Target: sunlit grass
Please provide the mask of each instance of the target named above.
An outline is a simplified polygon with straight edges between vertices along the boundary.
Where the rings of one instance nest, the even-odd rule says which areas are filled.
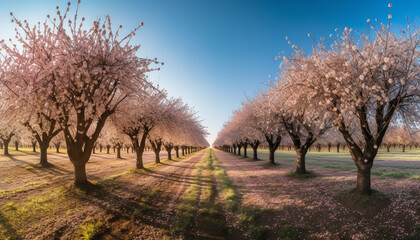
[[[406,152],[398,151],[388,153],[385,149],[381,149],[375,160],[372,171],[372,175],[394,178],[406,178],[412,180],[420,180],[419,174],[415,170],[420,169],[420,149],[415,149],[409,150],[407,147]],[[341,153],[323,151],[319,152],[312,151],[307,153],[306,158],[306,164],[310,166],[316,166],[333,169],[356,172],[357,170],[353,160],[348,152],[339,152]],[[287,162],[292,163],[296,162],[296,154],[294,150],[290,151],[277,150],[275,154],[275,159],[280,162]],[[259,156],[263,159],[268,159],[268,150],[264,149],[259,149]],[[395,168],[400,170],[392,170],[388,168]],[[391,163],[387,163],[387,161],[395,161]],[[378,160],[383,160],[378,164]],[[395,163],[396,160],[398,164]]]

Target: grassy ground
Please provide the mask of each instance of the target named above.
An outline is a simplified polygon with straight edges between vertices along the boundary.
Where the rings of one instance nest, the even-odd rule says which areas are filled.
[[[420,180],[420,149],[413,148],[412,150],[406,149],[406,152],[402,152],[402,149],[395,148],[397,149],[391,149],[391,152],[386,152],[386,149],[381,149],[375,159],[371,174],[383,177],[398,178],[403,178],[414,180]],[[320,152],[309,151],[306,156],[306,164],[309,166],[318,166],[326,168],[335,169],[346,171],[352,171],[356,173],[357,169],[348,151],[340,149],[340,153],[334,152],[335,148],[332,148],[330,152],[324,150]],[[288,162],[292,163],[296,161],[296,153],[292,151],[277,150],[275,153],[275,158],[279,163],[284,162]],[[259,159],[268,159],[268,151],[265,149],[258,149]],[[248,151],[248,155],[252,153],[252,151]]]
[[[405,239],[418,239],[420,232],[420,211],[419,198],[420,190],[418,182],[408,177],[385,176],[373,175],[372,180],[373,194],[369,196],[358,195],[352,191],[355,187],[356,175],[352,170],[354,164],[347,153],[341,153],[343,158],[332,157],[326,152],[308,154],[308,165],[310,174],[298,175],[294,173],[296,157],[294,152],[280,151],[276,156],[276,166],[266,166],[266,152],[260,150],[260,157],[265,161],[255,161],[216,150],[216,156],[220,159],[227,174],[233,183],[240,189],[241,197],[237,227],[242,230],[246,239]],[[408,165],[409,169],[415,169],[418,162],[414,162],[414,167],[410,168],[412,162],[385,160],[378,160],[386,164]],[[347,167],[344,162],[349,162]],[[342,161],[333,163],[330,161]]]
[[[196,153],[173,160],[162,160],[162,164],[156,164],[148,160],[144,170],[132,169],[132,161],[111,159],[98,161],[98,166],[105,165],[98,174],[102,176],[95,179],[93,186],[86,189],[77,189],[72,186],[71,171],[65,171],[54,173],[60,176],[66,176],[56,181],[46,181],[40,184],[31,184],[25,188],[5,191],[0,197],[0,239],[99,239],[132,238],[134,234],[158,238],[168,229],[158,221],[170,221],[162,218],[169,216],[165,211],[175,207],[167,202],[177,203],[177,193],[183,192],[184,186],[188,185],[188,180],[183,180],[188,176],[191,166],[195,166],[194,158]],[[36,176],[41,179],[48,176],[49,171],[56,171],[56,166],[49,169],[38,168],[28,169],[17,166],[12,166],[9,171],[21,178],[11,177],[9,185],[20,179],[28,183]],[[25,154],[27,153],[12,151],[13,156],[19,161],[30,162],[38,156]],[[51,160],[55,162],[64,161],[52,156]],[[22,164],[27,164],[14,161],[9,163]],[[4,163],[11,161],[3,157]],[[12,172],[16,168],[20,169],[19,172]],[[1,167],[5,168],[9,166],[5,164]]]

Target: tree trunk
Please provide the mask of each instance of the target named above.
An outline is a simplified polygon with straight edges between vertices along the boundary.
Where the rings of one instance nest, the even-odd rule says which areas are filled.
[[[183,157],[185,155],[184,151],[184,147],[181,147],[181,153]]]
[[[403,147],[402,152],[405,152],[406,146],[404,143],[402,146]]]
[[[139,144],[138,139],[137,137],[134,138],[132,138],[133,144],[132,150],[134,147],[136,150],[136,167],[137,169],[141,169],[144,168],[143,159],[142,157],[146,146],[146,141],[148,132],[143,132],[142,138],[141,139]],[[137,136],[137,134],[135,135]]]
[[[107,150],[107,154],[110,154],[110,146],[108,146],[110,145],[106,146]]]
[[[117,158],[121,159],[122,158],[121,155],[121,147],[119,146],[116,147],[117,151]]]
[[[56,153],[59,153],[60,145],[62,144],[59,143],[57,144],[55,144],[56,149]]]
[[[92,149],[92,153],[95,154],[96,147],[94,146]]]
[[[258,144],[257,146],[253,147],[253,160],[258,160],[257,154]]]
[[[340,151],[340,144],[337,144],[337,153],[341,152]]]
[[[239,145],[238,148],[238,154],[240,157],[241,153],[242,145]]]
[[[275,164],[274,157],[275,151],[274,147],[269,147],[269,160],[270,164]]]
[[[48,162],[47,158],[48,146],[50,144],[44,144],[46,143],[42,144],[40,142],[39,146],[40,144],[40,163],[42,166],[43,167],[48,167]]]
[[[385,146],[387,147],[387,152],[391,151],[390,150],[389,151],[390,147],[389,145]]]
[[[306,173],[305,157],[307,152],[307,149],[301,148],[300,149],[296,149],[297,157],[297,162],[296,173],[302,174]]]
[[[138,148],[138,150],[136,152],[136,167],[137,169],[141,169],[144,168],[143,160],[142,157],[143,151]]]
[[[4,150],[4,155],[9,155],[9,153],[8,146],[10,141],[7,141],[3,140]]]
[[[233,152],[236,156],[236,146],[234,146],[233,148],[234,150]]]
[[[36,152],[36,142],[32,142],[33,153],[34,152]]]
[[[332,151],[331,150],[331,143],[328,143],[328,152]]]
[[[172,160],[171,152],[172,148],[173,147],[165,147],[165,148],[167,152],[168,160]]]
[[[179,158],[179,147],[177,146],[173,147],[175,148],[176,158]]]
[[[15,141],[15,150],[18,151],[19,151],[19,142],[17,141]]]
[[[153,152],[155,152],[155,163],[160,163],[160,157],[159,152],[161,151],[157,150]]]
[[[369,195],[372,193],[371,188],[371,167],[365,165],[364,167],[359,167],[358,165],[358,169],[357,182],[356,191],[361,194],[365,195]]]
[[[99,146],[100,153],[102,153],[102,149],[103,147],[104,146],[100,145]]]
[[[86,186],[89,183],[87,179],[86,170],[86,163],[80,162],[76,162],[78,163],[73,163],[75,171],[74,182],[75,186],[78,187]]]
[[[246,159],[247,155],[247,145],[249,144],[245,143],[243,147],[244,149],[244,156]]]

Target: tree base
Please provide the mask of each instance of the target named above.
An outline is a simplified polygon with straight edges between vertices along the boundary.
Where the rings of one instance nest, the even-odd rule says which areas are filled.
[[[54,167],[54,165],[48,162],[40,162],[39,165],[40,167],[45,168],[49,168]]]
[[[75,181],[74,186],[74,187],[82,190],[87,191],[97,188],[97,185],[94,184],[88,181],[81,183],[76,183]]]
[[[355,210],[367,216],[372,217],[378,214],[382,210],[386,208],[391,202],[391,201],[385,194],[373,189],[370,195],[366,194],[362,194],[355,189],[346,190],[341,192],[337,195],[336,199],[345,206],[350,209]]]
[[[290,171],[285,175],[293,179],[305,179],[317,177],[318,175],[314,173],[309,171],[301,172],[294,171]]]

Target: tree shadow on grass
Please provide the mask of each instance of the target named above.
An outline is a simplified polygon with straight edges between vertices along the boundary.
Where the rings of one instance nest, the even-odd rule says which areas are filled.
[[[17,239],[21,239],[21,238],[17,231],[12,225],[9,221],[9,219],[5,216],[1,210],[0,211],[0,238],[3,239],[11,239],[9,240]]]

